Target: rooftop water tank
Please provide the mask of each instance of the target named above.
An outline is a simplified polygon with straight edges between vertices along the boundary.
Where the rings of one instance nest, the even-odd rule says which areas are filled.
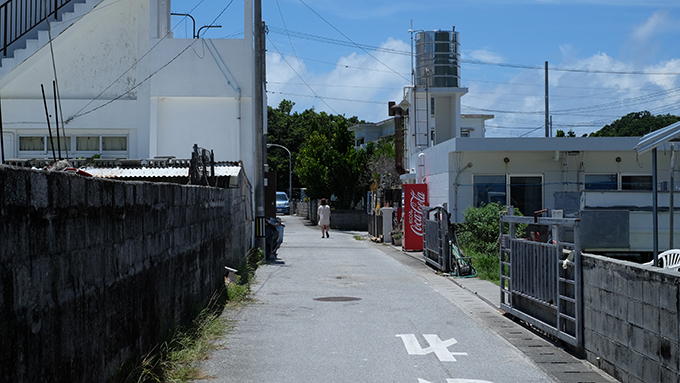
[[[460,87],[460,53],[459,34],[455,29],[451,31],[425,31],[417,32],[415,36],[416,63],[415,72],[415,86],[442,87]]]

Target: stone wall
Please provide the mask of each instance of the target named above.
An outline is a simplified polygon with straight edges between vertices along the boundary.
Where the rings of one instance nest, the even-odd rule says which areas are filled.
[[[584,346],[588,360],[623,383],[662,382],[677,382],[680,375],[680,345],[679,341],[680,325],[680,273],[589,254],[583,256],[584,310]]]
[[[331,212],[331,229],[347,231],[366,231],[368,227],[368,215],[362,210],[341,210],[333,209]],[[317,200],[310,200],[306,202],[301,201],[297,203],[295,210],[296,215],[306,218],[314,225],[318,225],[318,218],[317,214],[318,202]]]
[[[140,182],[126,182],[87,178],[71,174],[20,169],[0,165],[0,329],[0,375],[3,381],[22,382],[103,382],[118,372],[122,363],[138,363],[140,357],[168,336],[176,326],[188,323],[223,283],[224,266],[235,266],[244,258],[250,243],[250,227],[239,190]]]

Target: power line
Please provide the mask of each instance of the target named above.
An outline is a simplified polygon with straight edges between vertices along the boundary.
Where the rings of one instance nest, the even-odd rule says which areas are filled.
[[[322,20],[325,22],[358,48],[362,49],[365,53],[382,65],[389,69],[394,73],[401,77],[408,82],[411,81],[399,73],[383,62],[373,55],[366,49],[356,43],[336,27],[331,23],[324,18],[302,0],[298,0]]]
[[[301,97],[313,98],[317,98],[321,100],[332,100],[339,101],[360,103],[379,104],[385,104],[385,101],[376,101],[362,100],[342,98],[320,96],[316,94],[314,95],[309,95],[292,93],[284,92],[276,92],[267,90],[267,93]],[[337,112],[333,110],[334,114],[338,114]]]
[[[326,22],[339,32],[351,42],[351,44],[344,41],[311,34],[293,31],[288,31],[289,36],[330,44],[352,47],[357,47],[365,51],[370,50],[387,53],[410,56],[411,52],[394,49],[392,49],[357,43],[351,40],[317,13],[301,0],[298,0],[301,2]],[[621,71],[573,68],[549,67],[549,71],[575,72],[580,73],[603,74],[626,75],[674,76],[680,76],[680,72],[657,72],[635,71]],[[469,64],[533,70],[545,70],[544,65],[533,65],[492,62],[462,58],[459,62]],[[270,26],[270,30],[276,33],[282,33],[280,28]]]
[[[103,104],[85,112],[82,111],[98,99],[132,69],[164,40],[172,33],[172,31],[180,25],[182,21],[180,21],[152,47],[140,57],[126,70],[115,80],[110,84],[95,97],[65,121],[65,124],[67,124],[76,118],[83,116],[102,108],[122,98],[130,92],[135,89],[148,80],[161,70],[174,61],[191,47],[199,39],[195,39],[177,55],[146,78],[124,93],[108,101]],[[226,6],[211,23],[211,25],[231,6],[234,0],[231,0]],[[188,12],[190,13],[196,9],[205,0],[201,0]]]
[[[322,102],[337,115],[338,114],[325,100],[325,98],[320,97],[315,91],[298,72],[293,67],[283,55],[281,55],[281,56],[284,61],[290,68],[298,77],[310,90],[315,95],[313,96],[317,98]],[[277,51],[278,53],[278,49],[271,39],[268,38],[268,39],[272,45]]]

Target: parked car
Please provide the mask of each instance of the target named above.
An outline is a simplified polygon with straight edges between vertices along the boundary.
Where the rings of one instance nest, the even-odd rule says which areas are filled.
[[[276,192],[276,212],[279,213],[286,214],[290,214],[290,202],[288,197],[286,193],[284,192]]]

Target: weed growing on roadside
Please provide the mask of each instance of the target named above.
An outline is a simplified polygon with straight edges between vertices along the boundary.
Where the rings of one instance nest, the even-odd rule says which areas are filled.
[[[209,354],[219,346],[215,341],[228,332],[232,324],[220,314],[227,305],[236,305],[247,300],[251,290],[250,286],[253,281],[257,267],[263,263],[263,252],[259,249],[254,249],[249,252],[239,268],[239,276],[236,283],[226,284],[224,288],[217,292],[203,310],[188,328],[176,331],[170,340],[159,345],[141,359],[141,363],[122,382],[127,383],[149,383],[153,382],[182,383],[200,379],[211,379],[214,377],[206,376],[199,368],[199,362],[208,358]]]
[[[358,235],[354,235],[353,237],[354,239],[359,241],[363,240],[363,237]]]

